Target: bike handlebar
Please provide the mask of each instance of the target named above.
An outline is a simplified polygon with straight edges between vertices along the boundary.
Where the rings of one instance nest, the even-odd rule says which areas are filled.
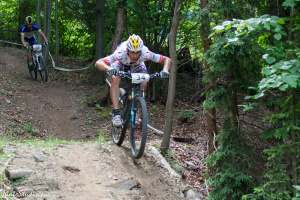
[[[34,49],[33,48],[33,45],[28,45],[30,46],[24,47],[30,50]],[[49,44],[47,43],[43,42],[45,43],[38,43],[44,47],[45,47]]]
[[[131,72],[119,71],[118,71],[116,75],[115,73],[115,76],[120,76],[118,77],[132,79]],[[156,72],[152,74],[149,74],[149,78],[150,77],[149,79],[159,78],[161,77],[160,74],[161,73]]]

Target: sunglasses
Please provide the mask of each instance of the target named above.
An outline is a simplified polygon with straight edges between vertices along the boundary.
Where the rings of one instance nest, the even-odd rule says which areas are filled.
[[[135,51],[128,51],[128,54],[133,54],[137,55],[141,54],[141,51],[133,52]]]

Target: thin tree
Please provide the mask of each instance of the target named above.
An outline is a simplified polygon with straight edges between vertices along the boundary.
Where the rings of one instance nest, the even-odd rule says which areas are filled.
[[[177,68],[177,64],[176,43],[176,36],[179,23],[180,13],[180,5],[181,1],[179,0],[174,0],[174,14],[173,16],[171,29],[169,35],[169,49],[170,55],[172,62],[172,64],[170,76],[168,89],[168,93],[166,109],[166,118],[165,123],[164,134],[160,149],[164,153],[166,153],[169,148],[172,129],[173,119],[173,107],[175,95],[176,76]]]
[[[21,27],[21,26],[24,22],[25,17],[27,13],[27,5],[28,7],[27,3],[23,0],[19,0],[18,3],[18,13],[19,23],[19,27]]]
[[[201,15],[200,22],[201,26],[200,27],[200,32],[202,40],[203,47],[204,49],[204,54],[208,50],[210,45],[209,32],[209,15],[208,4],[208,0],[200,0],[200,9],[201,7],[200,14]],[[209,141],[208,142],[208,150],[211,154],[214,150],[214,140],[217,129],[216,126],[216,110],[214,108],[206,110],[205,116],[206,114],[206,119],[208,130]],[[213,79],[205,86],[207,90],[208,90],[213,87],[214,83]],[[208,69],[209,67],[206,61],[204,60],[203,65],[204,63],[204,69]]]
[[[116,49],[122,38],[123,33],[125,28],[126,12],[125,6],[127,1],[128,0],[119,0],[117,4],[117,12],[116,23],[116,27],[113,39],[111,50],[112,52]]]
[[[59,36],[58,21],[58,0],[55,0],[55,61],[57,65],[59,61]]]
[[[51,0],[47,0],[45,3],[45,34],[48,40],[50,39],[50,29],[51,23],[50,25],[51,21],[50,22],[51,14]],[[48,54],[47,54],[49,50],[49,47],[47,46],[45,51],[44,53],[45,63],[47,64],[48,59],[46,58],[48,58]]]
[[[102,58],[104,54],[104,12],[105,0],[96,0],[96,59]],[[103,84],[104,82],[104,75],[102,72],[100,75],[100,83]]]
[[[38,0],[36,2],[36,21],[40,26],[41,22],[40,24],[40,18],[41,6],[41,2],[42,1]]]
[[[114,52],[118,45],[121,41],[123,33],[124,33],[126,20],[126,6],[127,0],[119,0],[117,6],[116,26],[116,27],[113,39],[112,41],[111,52]],[[108,85],[106,88],[106,96],[102,99],[101,100],[102,104],[106,104],[105,105],[109,104],[110,98],[110,89]]]

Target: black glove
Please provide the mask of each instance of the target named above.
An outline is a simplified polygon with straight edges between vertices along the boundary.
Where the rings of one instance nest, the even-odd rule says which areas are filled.
[[[111,67],[109,69],[108,67],[107,73],[109,76],[116,75],[117,74],[119,70],[117,68]]]
[[[163,78],[168,78],[169,76],[169,72],[163,70],[161,71],[160,72],[160,77]]]

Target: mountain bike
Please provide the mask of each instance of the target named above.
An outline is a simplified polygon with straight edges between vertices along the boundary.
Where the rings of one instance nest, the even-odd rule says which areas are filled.
[[[126,132],[129,127],[129,139],[131,147],[131,154],[133,158],[138,159],[143,155],[145,148],[147,137],[147,133],[148,115],[144,93],[140,88],[142,82],[147,81],[154,78],[160,77],[159,73],[150,74],[144,73],[134,73],[119,71],[116,76],[117,76],[131,80],[130,88],[126,90],[120,87],[120,91],[119,104],[121,112],[121,116],[123,120],[123,123],[121,127],[116,127],[112,125],[112,138],[114,143],[121,146],[125,138]]]
[[[38,72],[40,75],[41,79],[43,82],[47,82],[48,80],[48,70],[43,57],[43,53],[42,51],[44,46],[45,48],[46,44],[34,44],[28,49],[31,51],[32,61],[32,65],[30,65],[29,57],[27,60],[27,64],[29,72],[30,75],[32,79],[37,80]]]

